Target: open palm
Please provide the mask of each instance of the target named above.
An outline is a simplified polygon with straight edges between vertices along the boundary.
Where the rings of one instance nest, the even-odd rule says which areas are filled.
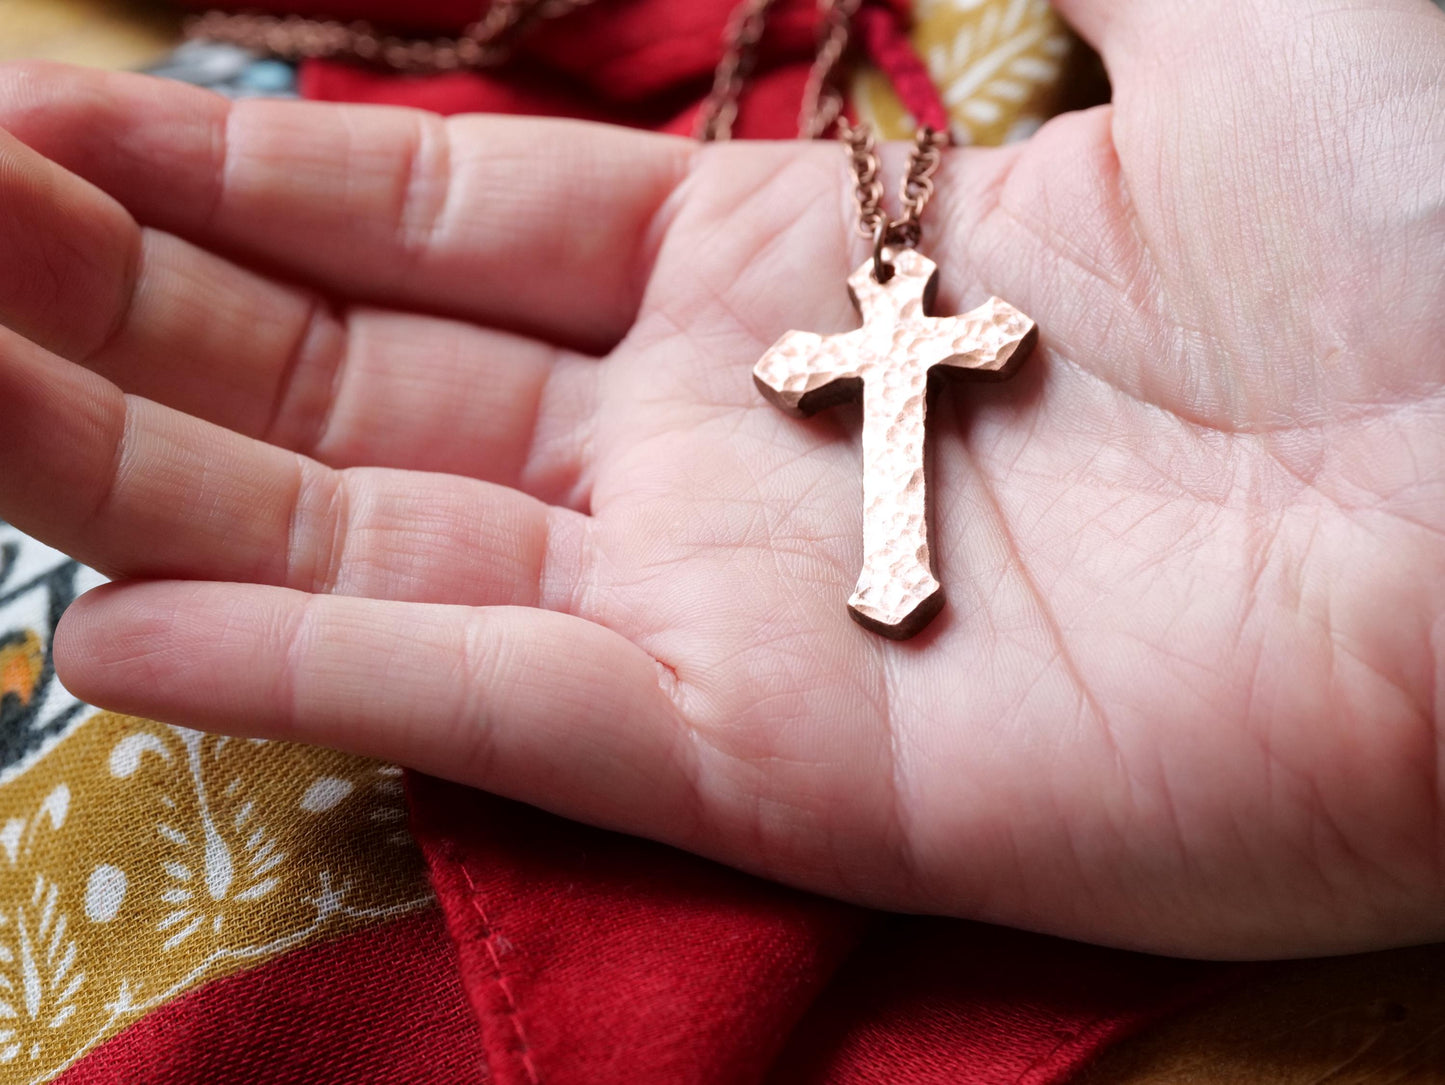
[[[1445,20],[1423,0],[1073,1],[1059,5],[1106,54],[1115,105],[1056,119],[1023,146],[948,154],[922,243],[943,268],[942,313],[998,293],[1040,323],[1040,348],[1013,382],[947,394],[933,413],[934,559],[950,603],[920,638],[900,645],[859,629],[843,606],[860,563],[858,409],[843,407],[802,423],[771,408],[751,385],[750,366],[780,332],[853,327],[843,281],[860,260],[842,151],[828,144],[711,146],[580,124],[281,103],[239,105],[146,79],[28,65],[1,71],[0,271],[0,516],[121,580],[77,602],[56,638],[65,683],[93,703],[194,726],[348,747],[685,847],[797,885],[878,905],[979,917],[1119,944],[1210,956],[1320,952],[1445,935],[1445,731]]]

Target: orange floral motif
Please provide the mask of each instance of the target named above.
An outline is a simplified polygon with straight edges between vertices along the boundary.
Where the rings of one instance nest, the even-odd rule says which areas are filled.
[[[41,675],[43,667],[43,646],[39,638],[33,631],[25,630],[0,641],[0,701],[7,695],[17,698],[22,704],[28,704]]]

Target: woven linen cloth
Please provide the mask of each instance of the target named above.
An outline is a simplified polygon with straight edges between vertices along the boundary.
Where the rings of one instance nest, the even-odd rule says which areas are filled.
[[[515,804],[328,750],[211,736],[92,709],[69,696],[54,677],[49,642],[59,614],[98,576],[10,528],[0,526],[0,1083],[461,1082],[1026,1082],[1061,1082],[1106,1045],[1214,989],[1232,970],[1101,950],[969,923],[886,917],[770,884],[664,847],[575,825]],[[330,61],[302,64],[297,84],[303,97],[582,117],[681,132],[691,130],[736,0],[600,0],[527,36],[510,65],[494,71],[404,78]],[[1024,136],[1056,108],[1076,46],[1043,0],[922,0],[866,5],[860,21],[868,61],[851,77],[851,109],[893,137],[942,110],[957,139],[985,143]],[[772,21],[762,63],[742,102],[739,136],[791,138],[814,40],[814,0],[784,0]],[[477,16],[475,0],[266,0],[248,7],[373,21],[386,26],[452,33]]]

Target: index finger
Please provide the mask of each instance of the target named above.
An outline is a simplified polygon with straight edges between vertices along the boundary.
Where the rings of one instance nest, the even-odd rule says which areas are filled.
[[[581,122],[475,115],[445,119],[423,111],[389,107],[267,101],[233,102],[199,89],[144,76],[91,71],[46,64],[23,64],[0,69],[0,125],[40,152],[111,194],[139,220],[204,245],[250,257],[329,291],[394,307],[418,308],[513,329],[559,342],[604,350],[620,339],[632,322],[645,285],[658,212],[686,170],[694,145],[689,141]]]

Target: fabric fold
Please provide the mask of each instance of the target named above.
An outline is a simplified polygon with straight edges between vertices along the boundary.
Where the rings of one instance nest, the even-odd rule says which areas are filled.
[[[482,1028],[491,1077],[501,1085],[536,1085],[540,1082],[626,1082],[630,1085],[730,1085],[761,1080],[786,1039],[860,938],[871,917],[864,910],[783,888],[654,843],[572,824],[534,809],[424,776],[410,779],[414,832],[431,866],[433,882],[455,944],[462,981]]]

